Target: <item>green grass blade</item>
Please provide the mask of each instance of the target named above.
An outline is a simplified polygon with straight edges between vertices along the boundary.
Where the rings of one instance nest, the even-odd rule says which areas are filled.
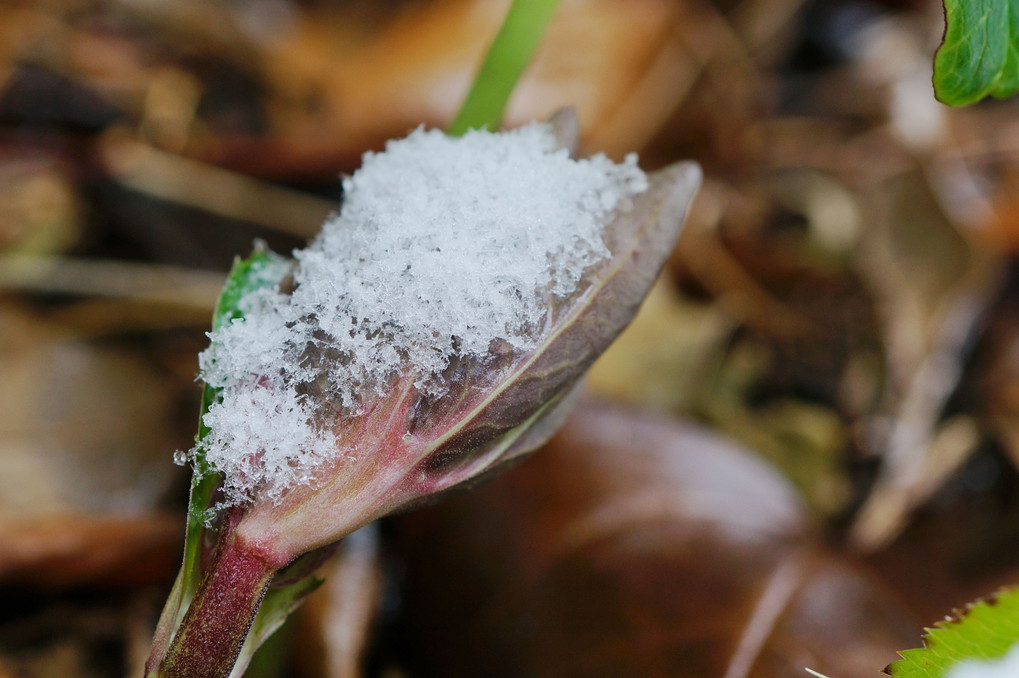
[[[532,58],[548,23],[559,4],[559,0],[515,0],[512,5],[502,26],[493,43],[457,116],[448,129],[449,135],[460,136],[470,129],[488,128],[494,130],[499,127],[506,105],[517,82]]]

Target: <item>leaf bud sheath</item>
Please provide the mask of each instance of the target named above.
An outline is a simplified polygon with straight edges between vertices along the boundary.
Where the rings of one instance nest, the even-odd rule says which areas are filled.
[[[279,566],[262,551],[237,537],[231,526],[223,532],[215,560],[197,592],[156,672],[146,674],[160,678],[225,678],[229,675],[244,642],[251,624],[271,581]]]

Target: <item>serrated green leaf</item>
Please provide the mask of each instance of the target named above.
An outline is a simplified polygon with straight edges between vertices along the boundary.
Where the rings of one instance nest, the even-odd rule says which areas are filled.
[[[973,603],[956,617],[939,623],[923,637],[924,647],[901,652],[902,659],[889,666],[885,672],[894,678],[945,678],[953,667],[966,660],[993,661],[1001,659],[1019,642],[1019,587],[1002,591],[993,597]]]
[[[937,98],[945,104],[956,106],[970,105],[988,96],[1005,98],[1019,91],[1019,0],[945,0],[946,30],[942,44],[936,54],[934,68],[934,87]]]

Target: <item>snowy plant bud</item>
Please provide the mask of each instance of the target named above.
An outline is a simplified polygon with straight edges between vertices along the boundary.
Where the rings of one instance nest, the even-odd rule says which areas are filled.
[[[209,432],[192,454],[222,473],[226,502],[243,510],[234,534],[279,567],[302,553],[335,541],[380,516],[474,479],[540,445],[557,427],[570,394],[588,367],[632,318],[673,247],[701,173],[694,164],[680,164],[646,176],[632,156],[619,165],[602,156],[576,160],[563,148],[562,127],[536,124],[506,133],[471,132],[459,139],[423,129],[388,145],[385,153],[366,155],[363,167],[345,182],[345,205],[308,248],[263,274],[281,284],[262,286],[239,301],[243,317],[216,330],[202,360],[202,379],[222,392],[204,419]]]

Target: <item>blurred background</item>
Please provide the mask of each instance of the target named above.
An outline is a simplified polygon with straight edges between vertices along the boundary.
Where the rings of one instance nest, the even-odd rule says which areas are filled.
[[[505,124],[512,127],[572,105],[580,115],[582,154],[639,152],[646,170],[685,158],[701,162],[706,177],[676,252],[638,319],[590,373],[588,399],[552,444],[480,490],[360,532],[345,542],[326,583],[262,652],[248,675],[267,677],[589,676],[792,677],[807,667],[841,678],[875,675],[950,610],[1019,578],[1019,101],[990,102],[954,111],[933,100],[930,64],[944,28],[941,3],[929,0],[564,0],[511,103]],[[340,203],[340,175],[356,169],[361,154],[422,124],[441,127],[452,119],[508,6],[506,0],[4,0],[0,5],[0,678],[139,676],[158,611],[179,565],[189,473],[172,464],[172,451],[191,447],[198,412],[197,357],[224,273],[259,237],[280,253],[301,246]]]

